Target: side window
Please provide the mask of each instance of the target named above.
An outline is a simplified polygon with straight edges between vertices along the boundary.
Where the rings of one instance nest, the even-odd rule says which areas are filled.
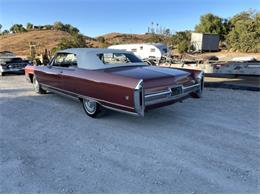
[[[151,47],[150,52],[155,52],[155,50],[156,49],[152,48]]]
[[[76,67],[77,65],[77,61],[76,56],[75,54],[65,53],[60,53],[58,54],[57,54],[53,62],[52,66],[61,67],[69,68],[70,67]]]

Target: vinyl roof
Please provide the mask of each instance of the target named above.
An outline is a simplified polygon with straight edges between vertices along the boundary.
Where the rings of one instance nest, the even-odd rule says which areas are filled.
[[[92,70],[109,68],[123,66],[127,65],[128,66],[133,66],[142,65],[146,65],[143,63],[139,63],[119,64],[105,64],[98,58],[98,54],[107,53],[125,53],[134,54],[131,52],[113,49],[101,48],[71,48],[69,49],[61,50],[56,53],[71,53],[76,55],[77,60],[77,64],[79,68],[89,69]]]

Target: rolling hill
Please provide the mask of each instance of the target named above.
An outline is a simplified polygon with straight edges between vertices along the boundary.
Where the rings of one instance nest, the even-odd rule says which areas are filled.
[[[62,38],[65,38],[70,36],[70,34],[65,32],[60,31],[48,30],[33,30],[35,31],[31,31],[22,33],[11,34],[5,35],[0,36],[0,51],[8,50],[13,52],[20,56],[28,56],[30,52],[29,45],[30,42],[34,42],[36,43],[37,53],[39,53],[43,52],[45,48],[49,49],[49,50],[55,47],[59,42]]]
[[[45,48],[50,50],[58,45],[62,38],[66,38],[71,36],[69,33],[61,31],[51,30],[33,30],[27,32],[4,35],[0,35],[0,51],[11,51],[15,53],[20,56],[27,57],[30,53],[30,48],[29,43],[33,41],[36,45],[36,51],[38,55],[43,52]],[[140,34],[128,34],[114,33],[110,33],[94,38],[90,38],[92,37],[85,36],[86,42],[92,47],[106,47],[113,44],[126,43],[137,43],[148,42],[150,35]],[[98,41],[98,37],[103,37],[105,41],[103,42]]]
[[[113,44],[130,43],[140,43],[149,42],[151,35],[147,34],[134,34],[116,33],[110,33],[106,34],[95,38],[98,39],[100,37],[104,37],[104,38],[107,43],[112,45]]]
[[[25,58],[29,56],[30,52],[29,46],[29,42],[35,42],[37,46],[36,49],[37,54],[43,53],[45,48],[49,50],[57,46],[61,39],[71,36],[69,33],[61,31],[49,30],[34,30],[28,32],[12,34],[4,35],[0,35],[0,51],[11,51],[15,53],[19,56],[21,56]],[[84,36],[87,43],[92,47],[106,47],[110,45],[116,44],[127,43],[142,43],[149,42],[151,35],[147,34],[136,34],[114,33],[109,33],[93,38],[86,36]],[[196,57],[199,58],[203,58],[203,56],[211,55],[215,55],[219,57],[223,60],[227,60],[239,56],[255,56],[260,61],[260,53],[246,53],[236,52],[220,51],[222,52],[197,54]],[[104,42],[100,41],[100,37],[104,37],[103,41]]]

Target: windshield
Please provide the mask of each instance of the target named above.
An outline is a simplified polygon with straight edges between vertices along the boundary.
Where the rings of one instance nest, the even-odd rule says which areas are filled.
[[[102,64],[127,64],[138,63],[142,63],[142,62],[139,58],[132,54],[128,53],[99,53],[101,54],[97,54],[99,59],[104,63]]]
[[[23,62],[22,58],[0,58],[0,62],[3,63],[16,63]]]

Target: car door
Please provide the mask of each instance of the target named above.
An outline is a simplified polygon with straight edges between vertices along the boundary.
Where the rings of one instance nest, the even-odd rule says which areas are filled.
[[[79,79],[78,76],[77,72],[78,72],[77,64],[76,55],[71,53],[67,53],[65,58],[64,58],[63,62],[60,67],[60,71],[62,83],[61,88],[65,91],[67,92],[78,93],[77,87],[78,79]]]
[[[51,61],[49,65],[42,67],[42,71],[39,72],[38,75],[37,75],[40,82],[40,83],[56,89],[63,89],[62,77],[63,69],[64,69],[63,65],[67,54],[65,53],[57,53]]]

